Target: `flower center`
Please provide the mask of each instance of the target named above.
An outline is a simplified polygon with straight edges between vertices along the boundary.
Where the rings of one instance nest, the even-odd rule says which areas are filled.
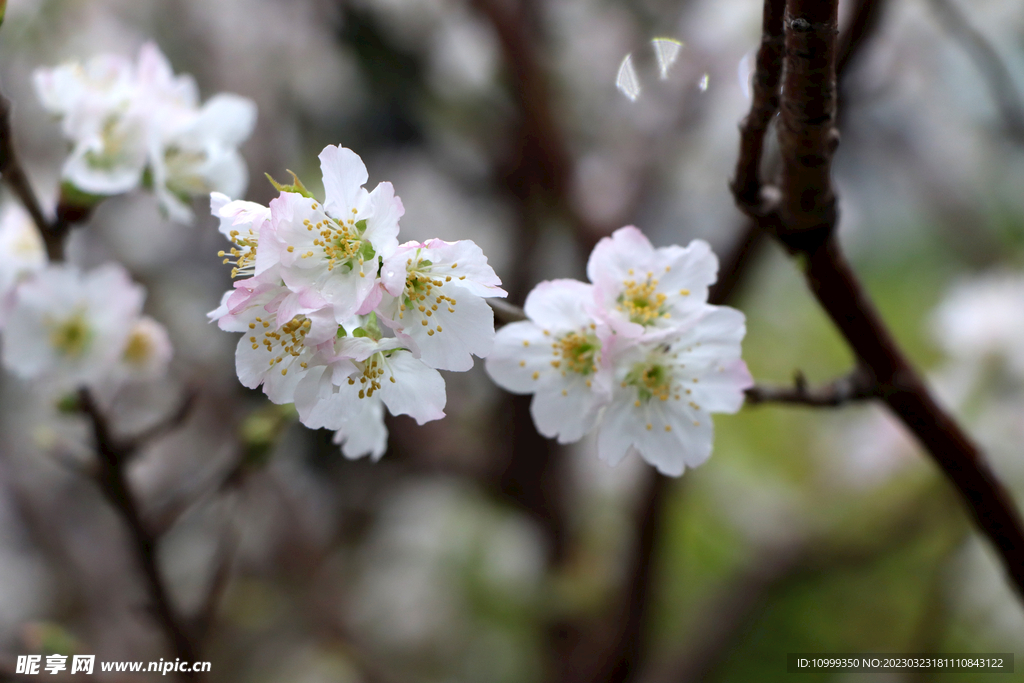
[[[373,397],[374,392],[381,389],[381,379],[384,373],[385,353],[377,352],[363,362],[352,362],[361,373],[358,380],[361,386],[358,395],[360,399]],[[353,386],[356,382],[356,377],[348,377],[348,384]],[[394,375],[389,378],[391,383],[395,383]]]
[[[132,365],[142,366],[149,359],[153,352],[153,343],[149,336],[143,331],[137,330],[131,333],[122,356],[126,362]]]
[[[276,354],[268,361],[271,367],[284,362],[285,358],[289,359],[298,357],[305,350],[304,339],[311,327],[311,321],[304,316],[299,315],[283,325],[279,330],[269,330],[271,323],[257,317],[249,326],[251,333],[249,340],[252,344],[252,349],[256,350],[262,344],[270,354]],[[261,327],[263,337],[261,341],[257,335]],[[289,368],[282,368],[281,374],[286,375]],[[301,361],[300,366],[304,369],[307,364]]]
[[[664,365],[656,363],[639,363],[628,373],[622,386],[636,386],[638,394],[638,402],[647,402],[655,398],[666,402],[672,394],[672,384],[673,376],[670,368]]]
[[[244,236],[237,230],[231,230],[228,238],[236,245],[226,252],[222,250],[217,255],[223,258],[222,264],[234,264],[231,274],[232,279],[239,276],[248,277],[255,275],[255,263],[258,240],[257,236],[250,231]]]
[[[617,300],[619,310],[626,314],[630,321],[636,323],[647,326],[652,324],[660,318],[669,318],[670,314],[666,310],[664,304],[667,298],[665,294],[657,292],[658,280],[653,278],[653,273],[649,272],[645,280],[623,280],[623,290]]]
[[[403,319],[406,311],[418,311],[423,317],[420,324],[424,327],[430,327],[427,331],[428,336],[434,336],[435,329],[427,319],[442,306],[446,307],[449,313],[454,313],[458,300],[441,292],[441,287],[452,280],[452,275],[434,277],[431,270],[432,261],[416,258],[407,259],[407,275],[402,302],[399,312],[399,318]],[[442,326],[436,325],[436,332],[442,332]]]
[[[557,339],[552,345],[556,359],[550,363],[555,369],[562,369],[563,376],[570,372],[585,376],[596,373],[600,350],[600,343],[594,334],[582,334],[575,332],[571,332]]]
[[[342,266],[349,272],[354,269],[357,262],[360,267],[360,275],[366,277],[361,268],[365,261],[373,259],[376,255],[372,245],[362,237],[367,228],[365,220],[356,221],[354,217],[357,213],[357,209],[352,209],[353,217],[343,221],[326,216],[316,223],[306,218],[303,222],[308,231],[317,233],[319,237],[314,237],[313,244],[322,248],[328,263],[328,270],[332,271],[336,266]],[[306,251],[301,258],[313,257],[313,251]],[[313,203],[311,209],[318,210],[318,204]]]
[[[61,355],[74,358],[82,356],[86,350],[93,335],[84,314],[79,312],[51,327],[50,334],[50,343]]]

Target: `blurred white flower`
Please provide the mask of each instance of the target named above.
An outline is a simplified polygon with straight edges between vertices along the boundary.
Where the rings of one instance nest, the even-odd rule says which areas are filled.
[[[140,51],[137,65],[125,58],[113,55],[96,56],[84,64],[71,63],[51,68],[37,69],[32,78],[43,106],[61,120],[62,132],[72,147],[61,177],[78,191],[95,195],[109,195],[127,192],[143,184],[151,185],[163,210],[177,222],[189,222],[193,217],[188,203],[194,197],[217,191],[233,196],[241,195],[247,183],[247,169],[236,148],[252,133],[256,116],[255,105],[248,99],[228,94],[217,95],[200,108],[197,88],[191,76],[175,76],[168,62],[157,46],[148,42]]]
[[[932,323],[933,335],[944,351],[957,360],[978,363],[988,358],[1003,361],[1020,377],[1024,377],[1024,275],[1006,272],[998,272],[960,283],[953,287],[933,314]]]
[[[145,380],[159,378],[165,373],[173,351],[166,329],[157,321],[147,316],[142,316],[132,326],[115,369],[116,378],[127,380]]]
[[[4,325],[7,315],[15,299],[14,294],[17,284],[29,275],[42,269],[48,263],[45,246],[32,219],[19,203],[7,201],[0,210],[0,330]]]
[[[19,286],[16,301],[3,336],[3,366],[23,379],[49,378],[69,387],[96,382],[105,378],[125,352],[127,342],[140,312],[144,297],[144,290],[134,283],[120,266],[109,264],[85,274],[72,265],[51,265]]]

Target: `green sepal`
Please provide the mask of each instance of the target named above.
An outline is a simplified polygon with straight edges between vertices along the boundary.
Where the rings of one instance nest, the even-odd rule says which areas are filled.
[[[100,195],[87,192],[80,189],[74,185],[69,181],[63,181],[60,188],[60,195],[59,202],[64,205],[77,208],[92,208],[108,197],[105,195]]]
[[[358,328],[352,332],[352,337],[364,337],[379,341],[383,336],[375,312],[371,312],[368,316],[362,327]]]
[[[289,185],[282,185],[272,177],[269,173],[265,173],[266,177],[275,189],[279,191],[295,193],[299,194],[307,198],[315,199],[313,193],[306,188],[302,182],[293,171],[286,169],[293,179],[293,183]]]

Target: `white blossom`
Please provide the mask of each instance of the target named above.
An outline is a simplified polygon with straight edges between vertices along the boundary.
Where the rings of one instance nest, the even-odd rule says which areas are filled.
[[[603,408],[611,398],[611,378],[601,349],[608,338],[606,326],[598,327],[598,321],[592,314],[594,293],[591,285],[572,280],[556,280],[541,283],[530,292],[524,305],[529,320],[505,325],[497,332],[494,349],[485,362],[488,373],[499,386],[515,393],[532,393],[531,414],[539,432],[562,443],[575,442],[594,428]]]
[[[177,222],[191,221],[190,198],[216,191],[236,196],[243,192],[247,183],[247,170],[237,148],[252,132],[256,116],[255,105],[248,99],[228,94],[218,94],[200,108],[198,90],[191,76],[174,74],[165,56],[153,43],[142,46],[137,64],[116,55],[100,55],[83,64],[73,63],[35,71],[33,81],[43,106],[60,119],[63,135],[72,145],[62,172],[63,179],[80,192],[96,195],[111,195],[130,191],[145,183],[151,186],[163,210]]]
[[[173,352],[172,346],[166,330],[160,323],[148,316],[142,316],[132,325],[114,371],[116,378],[131,381],[155,379],[164,375]]]
[[[33,221],[21,205],[14,202],[6,202],[0,212],[0,329],[2,329],[9,311],[15,300],[15,288],[23,279],[45,267],[47,260],[45,246]]]
[[[716,279],[718,263],[708,244],[696,239],[685,248],[674,245],[655,249],[647,238],[635,227],[627,226],[602,239],[593,250],[587,264],[587,274],[595,289],[595,297],[602,316],[616,332],[631,337],[662,333],[673,330],[702,315],[702,307],[707,302],[708,288]]]
[[[499,287],[500,282],[480,248],[469,240],[450,242],[435,239],[424,243],[407,243],[398,248],[394,255],[383,261],[382,286],[386,292],[378,308],[382,315],[382,322],[395,329],[397,336],[420,358],[429,366],[440,370],[465,371],[473,366],[472,356],[486,357],[491,350],[494,338],[493,313],[482,297],[506,297],[506,292]]]
[[[357,313],[366,313],[379,302],[380,290],[376,286],[380,260],[390,257],[397,247],[398,221],[405,211],[389,182],[380,183],[371,193],[362,188],[368,177],[366,169],[358,155],[346,148],[329,146],[319,154],[326,197],[323,203],[298,193],[287,191],[271,202],[272,238],[261,245],[261,249],[272,249],[271,258],[280,264],[283,281],[294,291],[317,297],[332,309],[339,324]]]
[[[92,383],[104,378],[123,356],[126,344],[140,313],[144,295],[143,289],[134,283],[120,266],[109,264],[84,274],[74,265],[50,265],[19,286],[16,301],[3,336],[3,365],[22,379],[48,378],[70,386]]]
[[[706,305],[702,316],[693,324],[657,341],[631,343],[615,360],[615,378],[613,398],[602,421],[598,438],[599,457],[613,465],[634,451],[665,475],[680,476],[687,467],[696,467],[711,455],[713,436],[711,413],[736,413],[744,402],[744,391],[754,383],[741,356],[741,341],[745,333],[745,320],[742,313],[732,308]]]
[[[312,368],[304,377],[295,390],[295,403],[302,423],[311,428],[325,428],[336,430],[335,442],[341,444],[345,457],[356,458],[369,454],[375,459],[381,458],[386,448],[387,431],[383,421],[385,405],[391,414],[412,416],[419,424],[443,418],[446,399],[444,380],[438,372],[417,359],[394,338],[375,340],[369,337],[349,337],[337,339],[326,363]]]

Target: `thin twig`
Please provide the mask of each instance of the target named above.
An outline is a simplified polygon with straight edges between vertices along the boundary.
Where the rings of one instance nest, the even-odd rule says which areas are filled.
[[[503,324],[507,324],[515,322],[522,321],[527,319],[525,311],[521,308],[501,299],[489,298],[486,300],[493,310],[497,321]]]
[[[27,210],[36,226],[44,242],[50,261],[55,262],[63,260],[64,244],[68,229],[68,223],[58,219],[52,221],[47,218],[26,174],[19,161],[15,150],[11,122],[11,103],[0,93],[0,174]]]
[[[157,619],[170,640],[176,656],[185,661],[196,661],[196,649],[179,616],[173,607],[157,562],[155,538],[143,522],[126,477],[125,466],[131,455],[132,450],[114,437],[105,417],[88,390],[82,388],[79,392],[80,411],[88,418],[93,435],[98,458],[99,468],[96,479],[103,494],[118,512],[128,528],[132,541],[132,547],[142,570]]]
[[[997,51],[981,32],[976,29],[961,9],[951,0],[929,0],[937,18],[949,35],[961,44],[975,64],[990,92],[1008,134],[1017,144],[1024,144],[1024,101],[1009,70]]]
[[[779,403],[800,404],[815,407],[837,407],[854,402],[878,397],[878,387],[870,375],[861,366],[848,374],[820,387],[813,388],[809,387],[803,374],[799,372],[795,375],[794,387],[782,387],[754,386],[746,391],[746,400],[748,404],[755,405],[766,403]]]
[[[176,410],[153,425],[130,438],[125,441],[127,447],[133,451],[162,437],[167,434],[180,428],[190,416],[198,398],[199,392],[195,387],[191,387],[186,390],[184,398],[180,401]]]
[[[733,192],[751,204],[758,202],[761,194],[760,172],[766,131],[778,110],[784,45],[783,20],[785,0],[764,0],[761,44],[757,55],[750,112],[740,125],[741,136],[740,147],[732,188]]]

